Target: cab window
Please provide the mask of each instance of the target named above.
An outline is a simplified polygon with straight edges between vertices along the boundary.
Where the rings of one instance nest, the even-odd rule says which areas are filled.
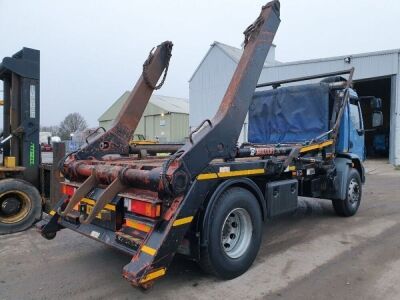
[[[350,104],[349,106],[350,114],[350,118],[353,125],[355,129],[362,129],[361,124],[360,115],[359,106],[355,104]]]

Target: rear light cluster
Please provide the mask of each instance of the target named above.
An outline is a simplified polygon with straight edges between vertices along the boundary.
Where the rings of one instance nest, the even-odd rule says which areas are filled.
[[[69,197],[71,197],[75,192],[76,191],[76,187],[63,183],[62,185],[61,183],[61,193],[68,196]]]
[[[140,215],[152,218],[156,218],[160,216],[161,210],[161,204],[157,203],[148,202],[136,199],[133,199],[125,197],[124,200],[124,205],[128,212],[134,213]],[[68,197],[67,202],[72,196],[76,192],[76,187],[65,183],[61,184],[61,192]],[[77,205],[78,206],[79,202]]]
[[[128,212],[130,212],[152,218],[155,218],[160,216],[161,207],[160,204],[157,204],[143,201],[135,199],[125,198],[124,201],[124,205],[126,208]]]
[[[75,192],[76,191],[76,187],[71,185],[65,184],[67,183],[62,183],[61,186],[61,193],[67,196],[67,199],[64,200],[64,203],[68,203],[70,200],[70,199]],[[72,208],[77,211],[79,210],[79,202]]]

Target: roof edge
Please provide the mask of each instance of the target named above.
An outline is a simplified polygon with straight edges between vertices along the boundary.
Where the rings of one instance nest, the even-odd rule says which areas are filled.
[[[346,58],[347,57],[357,58],[371,56],[378,56],[383,55],[400,53],[400,47],[395,49],[384,50],[371,52],[366,52],[355,54],[351,54],[335,56],[320,58],[314,59],[300,60],[289,62],[282,62],[276,65],[268,66],[263,65],[265,66],[262,68],[273,67],[280,67],[293,65],[297,65],[313,63],[332,61]]]
[[[105,119],[105,117],[107,114],[107,113],[115,103],[123,97],[126,93],[130,93],[130,91],[128,90],[126,90],[103,112],[97,119],[98,122],[105,121],[109,121],[113,119]]]
[[[195,75],[198,71],[200,67],[203,63],[206,58],[210,53],[213,47],[215,46],[216,42],[215,40],[210,46],[208,50],[201,60],[199,64],[197,66],[193,73],[190,77],[188,81],[190,83]]]
[[[242,51],[242,49],[231,46],[224,43],[223,43],[216,41],[214,42],[217,47],[230,58],[237,64],[238,64],[239,60],[238,60],[225,50],[221,45],[229,47],[234,48],[237,50]]]
[[[239,61],[224,49],[221,45],[229,47],[234,48],[237,50],[244,51],[240,48],[236,47],[218,41],[214,41],[210,46],[210,47],[198,65],[193,73],[190,77],[188,81],[190,83],[195,75],[198,71],[200,67],[203,63],[206,58],[210,53],[212,49],[216,46],[226,55],[231,59],[237,64]],[[272,43],[272,46],[276,48],[276,44]],[[278,63],[281,63],[277,61],[275,61]]]
[[[111,118],[106,118],[108,114],[108,112],[119,100],[127,94],[127,98],[131,92],[127,90],[121,94],[121,96],[110,105],[97,120],[99,122],[111,121],[115,119]],[[189,102],[188,98],[180,97],[169,96],[158,94],[152,94],[150,98],[148,103],[152,103],[150,104],[163,108],[159,105],[158,105],[152,101],[152,97],[168,98],[173,99],[177,99],[181,101],[186,102],[189,106]],[[181,112],[169,110],[165,110],[169,113],[183,114],[187,114],[190,112]],[[127,100],[126,98],[125,101]]]

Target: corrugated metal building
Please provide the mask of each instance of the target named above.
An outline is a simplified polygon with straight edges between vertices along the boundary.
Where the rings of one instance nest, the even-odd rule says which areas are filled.
[[[189,104],[187,99],[157,95],[152,95],[135,132],[135,134],[142,134],[148,139],[152,140],[157,139],[162,143],[171,142],[182,142],[188,137],[189,127]],[[126,91],[108,108],[98,120],[99,122],[99,126],[101,126],[108,130],[111,126],[128,97],[130,92]]]
[[[389,139],[389,159],[392,164],[400,165],[400,54],[400,49],[342,56],[311,60],[282,63],[275,60],[275,46],[270,51],[260,78],[259,83],[267,82],[342,70],[355,67],[354,86],[360,96],[375,96],[383,99],[384,129]],[[218,42],[214,42],[190,79],[189,84],[190,116],[189,125],[194,127],[206,118],[211,118],[215,113],[224,94],[239,60],[242,50]],[[247,141],[247,124],[245,123],[239,142]],[[367,129],[370,122],[371,116],[363,115]],[[370,144],[370,138],[366,132],[366,144]]]
[[[210,118],[215,114],[238,63],[242,54],[242,50],[216,41],[210,47],[210,48],[189,80],[189,100],[190,104],[189,125],[191,129],[195,128],[205,119]],[[271,48],[266,60],[266,67],[279,62],[275,61],[275,44]],[[247,140],[247,121],[246,121],[239,140],[243,141]]]

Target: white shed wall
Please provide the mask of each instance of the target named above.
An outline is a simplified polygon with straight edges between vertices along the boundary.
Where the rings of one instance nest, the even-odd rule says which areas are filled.
[[[189,125],[191,129],[196,128],[203,120],[207,118],[211,119],[216,112],[236,67],[236,63],[217,47],[213,47],[208,54],[192,79],[189,85],[189,113]]]

